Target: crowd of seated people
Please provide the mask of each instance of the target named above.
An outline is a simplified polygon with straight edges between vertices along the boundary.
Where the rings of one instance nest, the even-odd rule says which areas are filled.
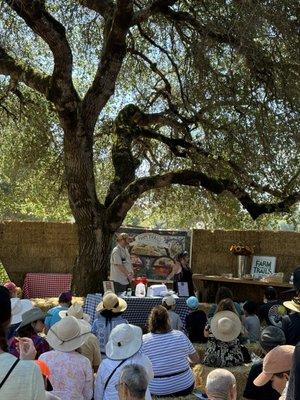
[[[127,307],[126,301],[113,293],[106,293],[97,308],[97,314],[92,326],[89,317],[78,303],[72,303],[71,293],[60,294],[57,306],[45,313],[28,300],[19,299],[9,288],[0,285],[0,399],[47,400],[145,400],[169,396],[175,398],[192,394],[195,388],[194,366],[198,364],[211,369],[204,384],[205,390],[202,396],[211,400],[236,400],[240,382],[234,377],[234,367],[247,363],[249,372],[242,398],[250,400],[300,400],[299,386],[300,370],[300,333],[299,329],[300,311],[300,286],[296,278],[294,298],[282,304],[274,296],[273,288],[266,289],[264,302],[261,306],[250,301],[240,304],[234,301],[232,293],[227,288],[219,288],[215,303],[206,315],[197,297],[191,296],[185,301],[189,311],[183,322],[175,311],[176,298],[170,295],[162,298],[162,304],[153,308],[148,319],[148,332],[143,334],[142,328],[130,324],[122,315]],[[253,342],[261,346],[263,353],[261,357],[252,360],[248,350]],[[278,316],[273,320],[270,310],[276,305]],[[197,349],[198,344],[204,348],[204,356],[200,358]]]

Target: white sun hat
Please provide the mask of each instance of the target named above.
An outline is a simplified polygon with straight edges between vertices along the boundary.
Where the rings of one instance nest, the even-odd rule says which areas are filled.
[[[63,310],[59,312],[59,316],[62,318],[64,318],[68,316],[72,316],[80,320],[82,320],[88,322],[90,321],[90,317],[89,315],[84,313],[81,305],[77,303],[73,303],[67,310]]]
[[[70,352],[75,350],[82,346],[91,330],[91,325],[84,323],[86,324],[81,323],[78,319],[72,316],[66,316],[52,326],[49,330],[47,334],[46,339],[51,347],[56,350],[66,352]]]
[[[11,298],[11,312],[12,316],[11,321],[11,325],[17,324],[22,322],[22,315],[27,311],[33,308],[31,301],[27,299]]]
[[[137,353],[140,349],[142,345],[142,331],[139,327],[129,324],[119,324],[112,330],[108,341],[106,345],[106,354],[108,358],[115,360],[123,360],[128,358],[132,356]]]
[[[220,311],[215,314],[211,321],[211,330],[214,337],[219,340],[225,342],[229,342],[237,338],[241,332],[242,325],[240,319],[237,314],[231,311]]]

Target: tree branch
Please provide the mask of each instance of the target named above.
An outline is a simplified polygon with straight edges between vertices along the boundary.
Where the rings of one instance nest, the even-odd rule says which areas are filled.
[[[223,43],[233,47],[236,51],[245,57],[248,67],[257,80],[265,84],[270,88],[272,88],[274,83],[274,65],[273,61],[266,57],[266,55],[261,47],[256,43],[244,36],[241,38],[234,31],[234,27],[231,26],[230,29],[221,25],[216,29],[212,29],[212,26],[203,25],[192,15],[190,13],[181,11],[174,11],[169,6],[161,10],[161,12],[168,19],[173,22],[180,23],[184,23],[194,28],[197,33],[204,37],[208,37],[219,43]]]
[[[140,111],[137,106],[134,116],[134,122],[140,127],[134,131],[135,137],[143,137],[156,140],[166,145],[175,156],[185,158],[192,157],[193,154],[197,154],[208,159],[215,164],[218,163],[222,163],[230,167],[234,173],[238,174],[246,183],[250,187],[255,189],[261,193],[268,193],[275,197],[281,198],[284,195],[279,190],[273,189],[266,185],[261,185],[248,176],[247,172],[238,164],[234,161],[230,159],[226,159],[220,156],[213,155],[201,146],[200,143],[190,141],[183,138],[174,138],[166,136],[152,129],[146,128],[144,126],[150,126],[153,124],[158,124],[162,126],[170,126],[174,125],[174,122],[170,121],[170,117],[165,117],[162,113],[150,114],[146,114]],[[195,115],[192,119],[194,122]]]
[[[94,127],[101,111],[111,96],[114,92],[116,81],[126,54],[126,39],[130,26],[133,14],[133,0],[118,0],[112,18],[106,22],[106,30],[108,33],[105,41],[104,48],[96,74],[93,83],[87,92],[83,101],[83,112],[85,116],[86,122],[90,128]]]
[[[177,184],[196,187],[202,187],[210,192],[218,195],[224,192],[229,192],[238,200],[249,213],[255,221],[262,214],[278,212],[288,212],[291,206],[300,201],[300,192],[294,193],[288,196],[276,203],[258,203],[253,200],[247,192],[232,181],[227,179],[216,179],[198,171],[190,170],[180,170],[182,171],[171,172],[161,175],[156,175],[138,179],[131,183],[126,188],[113,202],[108,209],[108,219],[111,223],[110,229],[114,230],[119,227],[128,212],[138,198],[147,191],[154,189],[169,187],[174,184]]]
[[[150,16],[160,12],[175,4],[177,0],[154,0],[150,5],[146,7],[135,13],[135,14],[132,19],[132,25],[141,24],[141,23],[146,21]]]
[[[113,13],[114,9],[114,5],[113,1],[109,0],[78,0],[81,5],[87,8],[96,12],[106,18],[111,14]]]
[[[105,207],[108,207],[113,201],[125,188],[129,183],[135,180],[135,174],[136,170],[140,164],[139,160],[132,155],[132,142],[136,134],[135,132],[137,128],[134,122],[134,117],[137,109],[138,108],[132,105],[128,105],[119,112],[114,124],[114,134],[111,154],[115,173],[114,178],[110,186],[104,203]]]
[[[8,54],[4,48],[0,46],[0,74],[8,76],[17,81],[21,81],[22,82],[31,88],[46,96],[48,99],[48,94],[50,87],[51,81],[51,77],[38,71],[33,68],[23,65],[15,60]]]
[[[49,94],[49,98],[57,105],[74,109],[74,100],[77,101],[77,94],[74,88],[72,80],[72,73],[73,61],[71,49],[67,40],[64,26],[45,10],[45,2],[37,0],[36,1],[28,0],[5,0],[8,5],[24,20],[29,27],[47,43],[54,57],[54,67]]]

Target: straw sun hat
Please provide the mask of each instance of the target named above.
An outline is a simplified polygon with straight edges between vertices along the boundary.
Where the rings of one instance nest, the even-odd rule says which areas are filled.
[[[49,344],[53,349],[65,352],[70,352],[75,350],[82,346],[91,330],[91,328],[89,324],[84,323],[72,316],[67,316],[62,319],[51,327],[48,332],[46,338]]]
[[[300,313],[300,297],[294,297],[293,300],[284,302],[283,304],[284,306],[285,307],[295,312],[296,312]]]
[[[128,358],[132,356],[137,353],[140,349],[142,345],[142,332],[141,328],[130,324],[119,324],[112,330],[110,335],[109,340],[106,345],[106,354],[108,358],[115,360],[123,360]]]
[[[80,320],[82,320],[88,322],[90,321],[90,317],[89,315],[84,313],[83,310],[83,309],[80,304],[76,303],[75,303],[66,310],[63,310],[59,312],[59,316],[62,318],[64,318],[68,316],[72,316]]]
[[[113,312],[114,313],[118,313],[123,312],[127,309],[127,305],[126,301],[119,297],[114,293],[110,292],[108,292],[103,296],[103,301],[99,303],[96,309],[97,312],[101,312],[105,310],[108,310]]]
[[[231,311],[220,311],[215,314],[211,321],[211,330],[214,337],[219,340],[225,342],[229,342],[237,338],[241,332],[242,325],[238,315]]]

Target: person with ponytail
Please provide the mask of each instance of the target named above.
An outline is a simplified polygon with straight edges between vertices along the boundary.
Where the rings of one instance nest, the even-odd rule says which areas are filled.
[[[19,399],[26,400],[45,400],[45,393],[43,379],[38,367],[32,360],[35,358],[36,351],[31,340],[27,338],[23,338],[19,340],[20,360],[7,352],[8,348],[6,339],[6,335],[10,325],[11,319],[11,304],[9,291],[4,287],[0,285],[0,399],[11,400]]]

